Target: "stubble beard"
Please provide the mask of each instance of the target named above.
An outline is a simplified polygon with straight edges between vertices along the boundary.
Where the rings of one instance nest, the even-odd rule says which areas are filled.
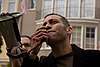
[[[52,47],[52,46],[56,46],[56,44],[61,43],[66,40],[66,36],[67,37],[64,33],[64,35],[57,36],[53,36],[52,34],[52,36],[48,36],[48,41],[46,41],[47,44]]]

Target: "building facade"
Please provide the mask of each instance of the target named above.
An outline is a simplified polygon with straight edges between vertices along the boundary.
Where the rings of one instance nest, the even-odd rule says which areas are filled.
[[[34,32],[36,27],[40,26],[43,22],[43,18],[46,14],[54,12],[55,13],[61,14],[62,15],[66,17],[72,26],[73,28],[73,30],[71,38],[71,43],[73,43],[84,49],[91,49],[95,50],[99,49],[96,47],[98,47],[98,43],[100,40],[100,29],[99,31],[100,27],[100,6],[99,4],[100,0],[25,0],[25,12],[23,16],[21,18],[20,22],[18,24],[19,29],[20,33],[21,34],[25,34],[31,36],[33,32]],[[23,11],[21,9],[21,1],[23,0],[0,0],[0,9],[1,7],[0,11],[1,13],[4,12],[19,12]],[[48,55],[50,52],[51,51],[49,46],[44,43],[43,44],[43,45],[39,54],[39,56],[42,55]],[[6,61],[4,60],[9,57],[5,56],[7,57],[2,56],[2,54],[4,55],[5,53],[1,53],[0,56],[0,63],[1,67],[5,67],[4,63],[9,62],[8,58]]]

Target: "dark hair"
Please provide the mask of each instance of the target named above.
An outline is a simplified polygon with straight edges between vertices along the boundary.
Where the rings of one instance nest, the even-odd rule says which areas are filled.
[[[61,17],[61,21],[63,22],[66,27],[71,25],[69,24],[68,20],[63,16],[55,13],[49,13],[51,14],[47,14],[44,18],[44,19],[48,16],[52,15],[56,15]]]
[[[21,37],[25,37],[31,40],[31,37],[27,35],[21,35]]]

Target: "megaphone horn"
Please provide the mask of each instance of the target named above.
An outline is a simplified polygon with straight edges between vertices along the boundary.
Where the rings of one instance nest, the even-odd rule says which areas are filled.
[[[20,16],[22,16],[22,14],[20,13],[2,13],[0,16],[0,30],[4,38],[6,43],[6,47],[9,48],[11,48],[18,45],[18,42],[16,41],[20,40],[20,36],[19,31],[17,25],[18,20],[19,21]],[[17,34],[16,35],[16,33],[17,33]]]

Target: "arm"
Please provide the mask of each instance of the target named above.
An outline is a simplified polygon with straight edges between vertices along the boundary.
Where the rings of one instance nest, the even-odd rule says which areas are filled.
[[[19,59],[11,58],[10,59],[11,67],[20,67],[21,62],[20,61]]]
[[[11,67],[20,67],[21,63],[23,60],[22,58],[17,58],[9,57],[11,65]],[[13,46],[13,50],[12,48],[11,53],[16,54],[16,50],[20,47],[18,46],[14,47]]]
[[[41,67],[41,64],[38,58],[37,59],[37,55],[39,52],[43,41],[41,40],[46,39],[48,38],[46,38],[47,36],[46,31],[47,33],[47,31],[40,28],[36,30],[36,33],[35,31],[31,38],[31,46],[29,50],[28,49],[29,57],[24,59],[23,62],[23,63],[21,67],[23,67],[31,65],[30,67],[32,66],[37,67]]]

